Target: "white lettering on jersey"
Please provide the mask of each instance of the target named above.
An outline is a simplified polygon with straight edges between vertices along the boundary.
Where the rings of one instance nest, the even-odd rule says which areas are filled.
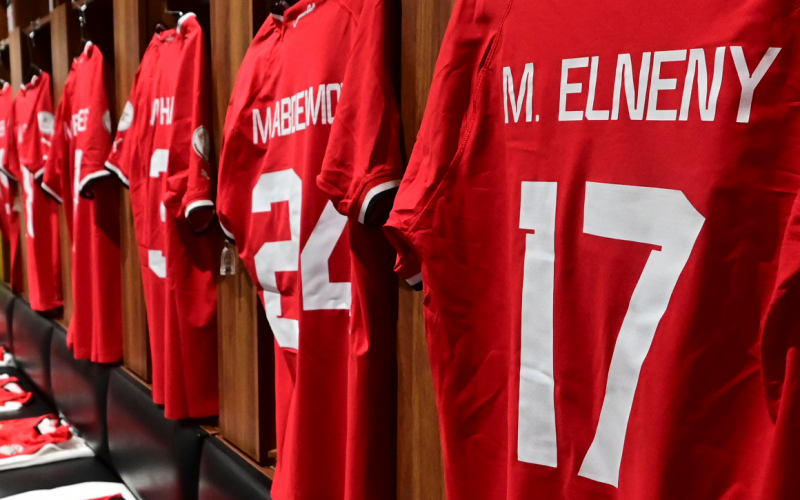
[[[674,121],[677,116],[677,110],[658,110],[658,93],[662,90],[673,90],[677,88],[677,78],[661,78],[661,67],[663,63],[686,61],[687,50],[672,50],[670,51],[657,51],[654,53],[647,113],[647,120],[664,121]]]
[[[154,99],[153,104],[150,125],[154,127],[158,121],[158,125],[171,125],[173,120],[174,110],[174,96],[172,97],[161,97]]]
[[[618,58],[616,72],[611,118],[613,120],[617,120],[619,115],[620,97],[623,79],[624,79],[625,91],[629,114],[631,120],[642,120],[644,116],[646,94],[650,68],[651,52],[645,52],[642,57],[642,61],[640,70],[638,92],[634,86],[633,75],[633,66],[630,54],[620,54]]]
[[[736,122],[749,123],[756,88],[767,74],[781,51],[778,47],[768,47],[751,74],[752,60],[749,65],[741,46],[719,46],[714,50],[712,75],[709,83],[709,62],[706,49],[700,48],[647,52],[642,53],[637,86],[635,80],[632,54],[618,54],[612,90],[613,99],[611,110],[597,109],[597,97],[608,92],[610,81],[603,81],[605,73],[600,73],[601,56],[562,59],[558,117],[558,121],[605,120],[618,120],[624,91],[630,120],[685,121],[690,120],[693,95],[697,88],[697,104],[700,121],[715,121],[718,101],[724,82],[734,82],[732,78],[725,79],[725,60],[729,48],[740,86],[740,95]],[[514,84],[513,72],[510,66],[503,67],[502,77],[505,123],[509,123],[509,102],[514,123],[518,123],[524,101],[526,106],[526,122],[532,122],[533,63],[527,63],[524,68],[518,89]],[[660,93],[677,90],[682,85],[680,109],[659,109]],[[569,108],[570,95],[584,93],[584,82],[588,75],[585,112]],[[663,65],[673,74],[681,62],[681,71],[685,76],[682,82],[677,78],[662,78]],[[312,101],[308,101],[308,114],[315,113]],[[589,68],[588,74],[578,70]],[[583,81],[576,75],[583,75]],[[551,102],[550,98],[542,102]]]
[[[692,252],[705,220],[681,191],[670,189],[587,182],[584,206],[584,234],[653,246],[632,295],[615,344],[599,419],[594,437],[578,473],[583,477],[617,487],[628,424],[642,367],[651,347],[659,324],[667,309],[674,290]],[[521,187],[520,228],[533,233],[526,233],[522,292],[518,443],[518,460],[557,468],[557,446],[555,398],[554,347],[554,287],[557,258],[555,250],[556,230],[557,184],[552,182],[523,182]]]
[[[504,107],[505,115],[505,123],[509,123],[508,103],[510,103],[515,124],[518,122],[522,109],[523,100],[525,101],[526,111],[526,122],[532,122],[532,116],[533,83],[534,67],[534,63],[527,63],[525,66],[517,97],[515,90],[513,78],[510,67],[503,67],[503,74]]]
[[[88,129],[89,108],[85,108],[80,110],[76,113],[72,115],[72,123],[71,127],[72,133],[72,137],[76,137],[79,133],[84,132]]]
[[[598,66],[599,62],[599,56],[593,56],[591,59],[590,80],[589,85],[589,91],[585,116],[587,120],[608,120],[610,112],[607,110],[595,110],[594,107],[595,97],[597,82]]]
[[[24,142],[26,131],[27,133],[28,124],[23,124],[16,127],[17,135],[17,141],[20,145]]]
[[[717,104],[723,77],[723,72],[725,52],[725,46],[716,48],[713,77],[710,92],[708,88],[708,77],[705,53],[704,49],[692,49],[689,54],[689,63],[681,105],[679,120],[686,121],[688,118],[694,80],[697,74],[698,103],[701,121],[713,121],[715,117]]]
[[[583,57],[574,59],[565,59],[562,61],[561,84],[559,116],[559,121],[578,121],[582,120],[584,115],[582,111],[567,111],[567,96],[570,94],[577,94],[582,92],[582,83],[568,83],[570,70],[576,68],[584,68],[589,66],[589,57]]]
[[[33,238],[35,237],[33,218],[33,210],[32,210],[34,198],[34,191],[33,187],[34,183],[33,175],[25,166],[21,167],[23,178],[23,187],[25,194],[25,204],[26,226],[28,237]]]
[[[4,121],[0,121],[0,138],[5,137],[6,133],[6,122]]]
[[[253,124],[253,144],[265,144],[276,135],[279,137],[291,135],[319,122],[324,125],[333,123],[335,111],[334,104],[338,102],[341,95],[342,83],[332,83],[330,84],[321,84],[318,88],[315,96],[313,86],[294,95],[276,100],[274,104],[266,107],[263,111],[256,108],[251,109]],[[335,100],[332,94],[336,94]]]
[[[159,250],[148,250],[148,266],[153,272],[156,276],[163,279],[167,277],[167,267],[165,255]]]
[[[81,169],[82,165],[83,151],[77,148],[75,152],[74,165],[74,170],[75,170],[73,182],[73,216],[77,213],[80,196],[79,197],[81,178]],[[74,242],[73,247],[74,249]]]
[[[351,282],[331,282],[329,267],[331,256],[347,225],[347,218],[338,213],[329,199],[324,209],[300,254],[300,232],[302,208],[302,181],[293,169],[261,174],[252,193],[252,214],[271,212],[273,203],[288,202],[290,240],[264,242],[254,257],[257,277],[263,291],[262,296],[266,315],[278,344],[283,348],[299,349],[299,320],[284,317],[281,301],[283,293],[278,286],[277,273],[301,270],[303,310],[349,310],[351,305]]]
[[[165,149],[156,149],[153,153],[150,163],[150,177],[155,178],[159,177],[161,173],[166,173],[168,169],[169,157],[169,150]]]
[[[742,88],[737,118],[737,122],[744,123],[749,122],[751,108],[755,89],[762,79],[777,57],[781,49],[773,47],[768,49],[756,68],[751,75],[741,46],[731,46],[732,55]]]

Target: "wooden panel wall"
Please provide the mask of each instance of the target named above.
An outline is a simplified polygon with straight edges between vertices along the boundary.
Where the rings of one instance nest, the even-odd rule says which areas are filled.
[[[150,360],[147,321],[140,262],[134,229],[133,216],[128,189],[123,189],[120,199],[122,276],[124,355],[125,365],[137,375],[146,381],[150,381]],[[113,0],[114,18],[114,40],[116,111],[119,119],[132,88],[134,79],[147,44],[147,9],[146,0]]]
[[[399,369],[398,406],[398,500],[442,500],[446,499],[439,427],[422,313],[422,294],[401,284],[398,329],[398,365]],[[405,136],[406,151],[411,152],[423,116],[439,50],[455,0],[400,0],[402,8],[401,29],[401,85],[400,90],[401,114]]]
[[[221,276],[218,287],[219,354],[220,366],[220,429],[223,436],[259,463],[266,465],[269,459],[268,454],[275,446],[274,427],[274,375],[272,347],[273,340],[264,320],[264,313],[259,311],[256,288],[239,258],[235,245],[227,244],[236,262],[234,275]],[[217,154],[221,151],[225,115],[241,63],[255,33],[266,17],[266,2],[262,0],[211,0],[211,46],[214,135]]]
[[[59,106],[68,74],[71,66],[71,55],[78,51],[79,39],[77,17],[67,4],[56,7],[50,15],[52,66],[53,100],[55,110]],[[62,294],[64,302],[64,308],[62,324],[68,325],[71,320],[74,308],[71,267],[71,244],[67,227],[66,213],[62,204],[59,209],[62,275]]]

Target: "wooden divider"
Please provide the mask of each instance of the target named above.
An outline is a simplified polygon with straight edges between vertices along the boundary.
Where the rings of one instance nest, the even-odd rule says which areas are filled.
[[[227,244],[236,262],[234,275],[221,276],[218,287],[220,402],[220,430],[226,439],[262,465],[269,464],[269,451],[275,447],[273,338],[267,327],[264,312],[260,312],[255,287],[239,257],[235,246]],[[210,28],[214,133],[217,156],[221,150],[225,116],[240,65],[255,33],[267,16],[267,2],[260,0],[211,0],[211,24]]]
[[[79,50],[80,39],[78,28],[77,18],[67,4],[62,4],[54,9],[50,16],[53,98],[54,106],[56,110],[61,101],[65,84],[71,67],[71,56]],[[64,313],[61,321],[63,325],[67,326],[71,320],[74,308],[74,302],[72,290],[71,259],[71,243],[67,227],[66,213],[62,204],[59,209],[62,275],[62,293],[64,301]]]
[[[151,381],[148,329],[140,262],[134,228],[130,197],[128,189],[123,189],[120,199],[122,278],[124,361],[127,367],[145,381]],[[116,114],[119,119],[132,88],[134,79],[147,44],[147,5],[145,0],[113,0],[114,17],[113,22],[115,47],[114,51],[115,67]]]
[[[400,293],[398,332],[398,365],[399,369],[398,408],[398,500],[442,500],[446,499],[439,426],[422,312],[422,293],[414,291],[402,283]],[[439,50],[455,0],[400,0],[402,9],[401,28],[401,85],[400,90],[401,114],[404,130],[406,151],[411,152],[423,116]]]

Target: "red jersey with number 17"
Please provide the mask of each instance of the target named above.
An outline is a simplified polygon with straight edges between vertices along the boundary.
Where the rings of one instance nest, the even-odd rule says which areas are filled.
[[[49,157],[54,129],[54,121],[50,77],[46,72],[33,78],[30,83],[21,87],[15,100],[15,127],[19,167],[19,171],[13,173],[21,182],[24,195],[24,223],[26,237],[28,285],[29,302],[34,310],[45,311],[62,306],[60,248],[57,204],[35,185],[43,178],[45,163]]]
[[[87,44],[83,53],[74,60],[57,113],[53,146],[41,186],[44,191],[59,203],[63,203],[67,217],[67,225],[72,243],[72,281],[74,309],[68,332],[68,343],[77,359],[90,359],[95,362],[108,363],[120,361],[122,357],[122,329],[119,224],[119,183],[103,167],[111,147],[111,121],[104,83],[103,55],[95,45]],[[87,198],[81,196],[82,187]],[[85,189],[90,181],[92,187]]]
[[[449,500],[784,500],[800,497],[800,388],[798,291],[800,260],[800,129],[799,20],[794,0],[677,2],[591,1],[530,2],[459,0],[445,37],[420,134],[387,227],[400,253],[399,271],[410,277],[422,270],[426,323],[443,439]]]
[[[250,275],[255,279],[276,343],[276,378],[278,455],[273,497],[280,500],[348,499],[353,500],[390,499],[395,496],[396,368],[395,345],[397,282],[391,271],[394,254],[378,225],[368,226],[382,200],[395,192],[402,174],[398,115],[386,66],[385,3],[378,0],[303,0],[265,21],[245,57],[227,114],[219,180],[219,218],[230,238],[234,239]]]

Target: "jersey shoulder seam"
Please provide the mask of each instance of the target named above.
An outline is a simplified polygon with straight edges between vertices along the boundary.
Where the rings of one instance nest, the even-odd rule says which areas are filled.
[[[409,226],[409,232],[417,231],[422,221],[422,216],[429,211],[432,204],[438,199],[441,192],[445,187],[463,156],[464,151],[473,131],[474,122],[477,116],[477,101],[484,82],[485,76],[490,66],[507,18],[514,0],[509,0],[498,24],[497,32],[491,36],[492,41],[484,63],[478,74],[477,81],[472,87],[465,131],[459,141],[459,145],[442,178],[430,198],[425,205],[414,218]]]

